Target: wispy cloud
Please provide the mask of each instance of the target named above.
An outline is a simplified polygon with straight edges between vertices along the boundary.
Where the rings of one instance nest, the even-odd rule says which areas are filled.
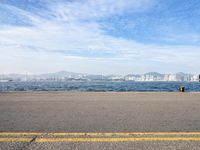
[[[102,72],[108,73],[117,72],[129,72],[132,70],[138,72],[145,72],[146,66],[149,66],[149,72],[153,69],[159,69],[161,70],[169,65],[175,64],[174,70],[180,68],[186,70],[195,72],[196,66],[190,67],[187,66],[195,61],[198,65],[199,64],[197,60],[200,56],[198,45],[170,45],[150,44],[137,42],[137,39],[130,39],[122,37],[117,37],[110,34],[105,30],[110,27],[100,20],[114,16],[122,16],[126,14],[142,13],[150,10],[159,3],[155,0],[131,0],[127,1],[121,0],[98,0],[92,1],[88,0],[66,1],[62,0],[49,2],[44,0],[43,2],[45,7],[38,11],[38,8],[28,10],[11,3],[3,4],[0,3],[1,12],[6,16],[0,15],[0,18],[7,19],[4,23],[0,24],[0,56],[1,62],[0,66],[3,70],[12,72],[12,69],[17,72],[20,71],[39,72],[54,71],[68,69],[74,71],[91,72],[95,70],[97,73]],[[96,71],[96,65],[101,66],[105,66]],[[132,25],[128,30],[134,30],[135,25]],[[157,67],[160,63],[164,67]],[[170,71],[170,69],[165,69],[162,71]],[[15,65],[16,70],[13,69],[13,65]],[[128,69],[124,69],[124,67],[129,67]],[[122,68],[115,69],[119,66]],[[130,21],[134,23],[134,19]],[[113,68],[110,64],[114,64]],[[142,65],[144,69],[141,69]],[[49,68],[46,70],[43,68]]]

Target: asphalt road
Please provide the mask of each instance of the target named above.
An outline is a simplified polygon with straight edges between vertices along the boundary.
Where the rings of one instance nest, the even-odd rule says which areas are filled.
[[[66,92],[42,92],[38,93],[0,93],[0,149],[88,149],[182,149],[200,149],[200,93],[135,93],[131,92],[127,93],[120,93],[112,92],[102,93],[96,92],[92,93]],[[129,135],[113,135],[109,136],[103,135],[86,135],[88,133],[129,133]],[[83,133],[84,135],[55,135],[53,136],[49,133]],[[133,135],[130,133],[151,133],[152,135]],[[23,139],[27,138],[27,141],[14,141],[13,139]],[[192,135],[184,135],[185,132],[190,132]],[[153,135],[161,132],[166,134],[160,135]],[[69,141],[74,137],[76,140]],[[14,135],[14,133],[19,133],[19,135]],[[38,133],[32,135],[29,133]],[[27,135],[22,134],[27,132]],[[191,137],[191,140],[186,139]],[[169,134],[174,133],[174,135]]]

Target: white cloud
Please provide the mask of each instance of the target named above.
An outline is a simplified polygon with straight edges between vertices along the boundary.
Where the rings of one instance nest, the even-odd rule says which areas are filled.
[[[81,18],[81,20],[98,19],[102,17],[105,17],[116,14],[121,14],[125,12],[126,11],[140,11],[144,9],[146,9],[151,6],[152,2],[152,0],[131,0],[127,1],[123,0],[86,0],[82,1],[77,1],[73,2],[61,3],[54,4],[49,7],[52,11],[53,15],[54,15],[59,19],[67,21],[76,20],[78,19],[78,22]]]
[[[200,56],[199,51],[199,47],[191,46],[164,46],[150,45],[138,43],[136,41],[113,37],[105,33],[103,27],[98,23],[98,19],[112,15],[124,13],[126,11],[143,11],[149,8],[154,3],[149,0],[132,0],[128,1],[120,0],[113,0],[109,1],[105,0],[99,0],[91,1],[62,2],[48,4],[48,10],[42,10],[40,16],[13,6],[7,5],[3,7],[19,17],[25,18],[31,22],[32,26],[4,26],[0,27],[0,48],[1,70],[17,72],[26,70],[29,72],[44,72],[56,71],[66,69],[72,71],[92,72],[93,71],[98,73],[102,71],[108,73],[117,72],[117,68],[119,73],[123,71],[129,72],[131,70],[131,66],[140,72],[145,71],[136,66],[142,66],[146,69],[145,65],[150,66],[149,68],[156,68],[161,70],[169,64],[175,64],[180,67],[177,63],[187,67],[188,62],[190,64],[194,61],[199,64],[197,60]],[[162,67],[156,67],[158,63],[166,65]],[[89,53],[97,53],[97,55],[89,55]],[[101,66],[97,70],[96,65]],[[125,66],[130,68],[126,69],[125,70]],[[121,69],[117,67],[120,65]],[[106,56],[108,54],[111,56]]]

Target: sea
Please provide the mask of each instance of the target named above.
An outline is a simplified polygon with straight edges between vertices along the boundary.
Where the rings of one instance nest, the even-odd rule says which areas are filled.
[[[86,91],[103,92],[107,92],[111,91],[122,92],[136,91],[141,92],[174,92],[179,91],[179,89],[180,85],[185,87],[185,91],[192,92],[200,92],[200,82],[7,82],[3,83],[0,83],[0,92],[5,92],[26,91],[76,91]]]

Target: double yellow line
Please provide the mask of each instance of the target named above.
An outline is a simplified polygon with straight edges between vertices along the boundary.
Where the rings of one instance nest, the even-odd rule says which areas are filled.
[[[38,142],[124,142],[145,141],[200,141],[200,132],[131,132],[125,133],[121,132],[115,133],[49,133],[29,132],[0,132],[0,142],[33,142],[31,141]]]

